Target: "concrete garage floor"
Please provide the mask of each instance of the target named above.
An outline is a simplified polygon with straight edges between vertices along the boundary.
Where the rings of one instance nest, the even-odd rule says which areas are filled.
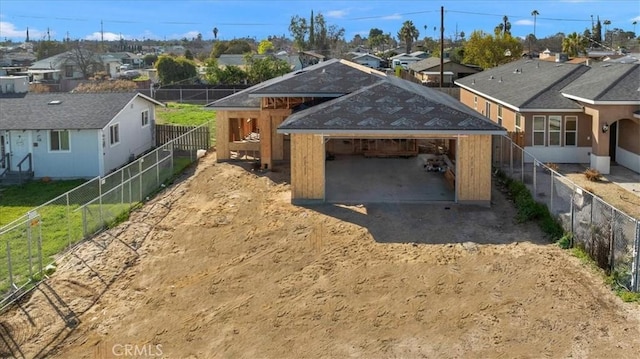
[[[427,172],[423,167],[424,162],[421,158],[413,157],[407,159],[399,158],[367,158],[355,155],[337,155],[334,161],[326,161],[326,177],[325,190],[327,202],[351,204],[390,202],[412,202],[455,201],[454,191],[448,187],[444,177],[444,173],[434,172]]]

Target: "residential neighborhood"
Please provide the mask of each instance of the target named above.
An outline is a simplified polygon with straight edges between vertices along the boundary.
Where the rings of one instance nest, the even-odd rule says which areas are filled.
[[[112,1],[3,3],[0,14],[0,358],[112,358],[131,357],[204,358],[535,358],[635,358],[640,351],[640,37],[637,32],[638,8],[622,0],[582,2],[445,2],[441,6],[419,2],[290,2],[286,1],[113,3]]]

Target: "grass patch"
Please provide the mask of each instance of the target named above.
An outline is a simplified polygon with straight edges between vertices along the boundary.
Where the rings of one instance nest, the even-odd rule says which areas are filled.
[[[198,126],[215,119],[215,112],[210,110],[206,110],[203,106],[199,105],[169,102],[166,107],[156,106],[156,123],[161,124],[168,124],[194,126]]]
[[[70,180],[66,181],[52,181],[48,182],[36,181],[32,181],[18,186],[0,187],[0,226],[3,226],[24,215],[30,210],[57,197],[78,186],[85,182],[85,180]]]

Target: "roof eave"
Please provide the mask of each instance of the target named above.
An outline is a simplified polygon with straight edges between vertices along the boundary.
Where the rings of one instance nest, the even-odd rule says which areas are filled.
[[[288,98],[311,97],[324,97],[335,98],[340,97],[345,95],[345,93],[317,93],[319,92],[313,93],[265,93],[256,92],[249,94],[249,98],[262,98],[283,97]]]
[[[223,106],[204,106],[204,109],[208,110],[223,111],[259,111],[262,109],[259,107],[247,107],[231,106],[227,107]]]
[[[590,104],[595,105],[640,105],[640,100],[613,100],[615,101],[598,100],[583,98],[578,96],[562,93],[563,96],[570,99]]]
[[[405,136],[420,135],[453,135],[507,135],[507,130],[366,130],[344,129],[296,129],[278,128],[276,133],[287,134],[306,134],[329,135],[390,135]]]

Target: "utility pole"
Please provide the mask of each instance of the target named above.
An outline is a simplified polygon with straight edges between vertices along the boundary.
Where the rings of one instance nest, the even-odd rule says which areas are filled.
[[[444,8],[445,7],[441,6],[441,10],[440,43],[440,88],[445,87],[443,86],[444,82],[444,67],[443,69],[444,63]]]

